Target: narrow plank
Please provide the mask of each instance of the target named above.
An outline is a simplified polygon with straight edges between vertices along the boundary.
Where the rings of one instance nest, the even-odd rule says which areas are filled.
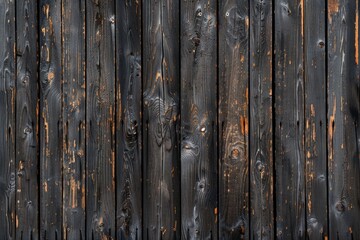
[[[268,0],[258,0],[256,1],[251,1],[250,12],[250,30],[250,64],[251,68],[250,87],[250,141],[251,145],[250,154],[250,178],[251,228],[250,239],[274,239],[274,211],[273,206],[274,202],[273,175],[273,148],[272,89],[273,78],[272,77],[272,56],[273,51],[272,46],[272,21],[272,1]]]
[[[359,93],[359,81],[356,73],[358,52],[356,53],[358,47],[355,32],[356,26],[356,1],[334,0],[329,0],[328,5],[328,85],[328,164],[329,208],[329,239],[360,239],[360,233],[359,215],[360,209],[360,185],[359,176],[360,172],[359,159],[360,136],[359,127],[359,106],[360,102]]]
[[[39,143],[38,133],[39,129],[39,118],[38,114],[39,110],[38,99],[38,68],[37,61],[38,47],[37,37],[38,33],[37,12],[37,2],[29,0],[18,0],[16,3],[16,16],[17,38],[16,50],[17,52],[16,112],[16,166],[17,170],[16,181],[16,216],[17,220],[16,235],[16,239],[39,239],[39,198],[39,190],[38,173],[39,161],[38,157]]]
[[[62,57],[63,73],[63,173],[63,230],[65,239],[78,239],[85,238],[85,199],[86,195],[85,188],[85,182],[86,178],[85,171],[85,0],[62,0],[62,7],[63,11],[62,18],[62,45],[63,53]]]
[[[304,38],[305,50],[304,59],[305,113],[305,154],[306,166],[305,170],[306,190],[306,211],[307,235],[309,239],[323,239],[328,236],[327,223],[327,168],[326,164],[327,160],[326,145],[326,81],[326,48],[325,44],[326,30],[326,11],[325,1],[316,1],[306,0],[304,8]]]
[[[87,83],[86,88],[86,136],[87,140],[86,147],[86,156],[87,162],[86,171],[87,181],[86,210],[87,222],[86,220],[87,237],[95,239],[114,238],[115,234],[115,140],[115,54],[115,31],[114,0],[103,1],[95,0],[86,0],[86,78]]]
[[[0,23],[0,107],[0,180],[0,231],[2,239],[10,239],[15,238],[15,183],[16,179],[15,174],[15,134],[16,130],[15,121],[15,113],[16,109],[15,100],[16,96],[15,91],[16,78],[15,55],[15,2],[10,0],[4,0],[0,2],[0,14],[1,18]]]
[[[181,1],[181,8],[181,115],[181,183],[182,239],[218,239],[218,214],[217,141],[217,45],[217,0],[200,0],[198,1]]]
[[[219,153],[220,157],[219,192],[219,235],[221,239],[249,239],[249,233],[249,158],[248,139],[249,135],[248,118],[248,103],[249,61],[248,57],[249,35],[249,19],[248,12],[249,10],[248,1],[244,0],[229,0],[219,2],[219,110]],[[217,90],[212,89],[212,95]]]
[[[39,40],[40,42],[40,130],[40,207],[40,224],[41,238],[52,239],[62,239],[62,141],[62,126],[61,105],[62,91],[61,82],[62,77],[61,54],[61,23],[61,8],[60,1],[52,0],[40,0],[39,4],[40,32]]]
[[[144,168],[144,230],[146,239],[180,239],[180,179],[179,136],[178,132],[179,126],[179,97],[180,89],[179,74],[180,70],[179,65],[179,1],[161,1],[143,1],[143,8],[143,36],[144,76],[143,80],[144,114],[143,122],[144,130],[143,142],[144,146],[143,164]]]
[[[117,103],[116,110],[116,169],[117,177],[117,218],[117,239],[142,239],[142,198],[141,139],[142,135],[141,112],[142,81],[141,74],[141,59],[142,55],[141,48],[141,1],[131,0],[121,0],[116,3],[116,56],[117,62],[116,67],[117,71],[116,76],[116,97]]]
[[[304,9],[303,0],[285,0],[283,1],[275,1],[275,85],[274,93],[275,95],[275,155],[275,164],[276,178],[275,182],[276,196],[276,237],[280,239],[305,239],[305,189],[304,170],[305,166],[304,151],[304,112],[303,49],[303,13]]]

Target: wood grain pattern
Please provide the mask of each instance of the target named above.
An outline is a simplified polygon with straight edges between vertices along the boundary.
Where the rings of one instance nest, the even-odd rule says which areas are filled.
[[[355,29],[357,6],[356,1],[330,0],[328,4],[328,74],[328,163],[329,211],[329,239],[356,239],[360,238],[360,226],[359,222],[360,202],[360,186],[359,175],[360,171],[359,158],[359,149],[360,145],[359,130],[359,78],[356,69],[356,50],[358,42],[355,39],[355,34],[359,34]]]
[[[306,195],[306,215],[307,237],[310,239],[323,239],[328,236],[327,223],[327,203],[327,186],[326,177],[327,179],[326,126],[326,52],[325,40],[326,32],[326,12],[325,14],[326,7],[324,1],[316,1],[306,0],[304,8],[304,46],[304,70],[305,114],[305,159],[306,163],[305,167]]]
[[[15,86],[16,84],[15,47],[15,2],[10,0],[4,0],[0,2],[0,90],[0,173],[0,231],[2,239],[11,239],[15,238],[15,183],[16,179],[15,172],[15,133],[16,131],[15,120],[16,102],[15,104],[16,92]]]
[[[62,138],[63,134],[61,110],[62,88],[61,43],[61,25],[57,23],[61,22],[61,6],[59,1],[53,0],[40,0],[39,4],[40,30],[40,34],[39,38],[40,44],[40,114],[40,204],[40,220],[41,238],[52,239],[62,239],[63,236],[62,231]]]
[[[249,151],[248,147],[249,127],[248,99],[249,65],[248,50],[249,44],[249,10],[248,1],[230,0],[226,1],[221,1],[219,5],[219,118],[219,146],[220,150],[219,197],[219,235],[221,239],[249,239]]]
[[[181,198],[181,215],[182,239],[218,239],[218,216],[217,145],[217,53],[217,0],[201,0],[199,1],[181,1],[181,8],[181,113]]]
[[[304,5],[302,0],[275,1],[275,49],[276,53],[275,58],[275,123],[275,164],[276,178],[275,182],[276,194],[276,237],[280,239],[300,239],[305,238],[305,190],[304,169],[305,165],[304,154],[304,80],[303,47],[303,17]]]
[[[113,0],[99,1],[86,0],[86,42],[87,50],[86,59],[86,76],[87,81],[86,88],[86,137],[88,140],[86,146],[86,155],[87,163],[86,170],[87,180],[86,211],[87,219],[86,223],[87,227],[87,237],[95,239],[110,239],[115,237],[115,156],[115,51],[115,13]]]
[[[116,88],[116,97],[117,103],[116,110],[116,151],[117,195],[117,239],[126,239],[133,240],[142,239],[142,164],[141,160],[142,156],[141,138],[142,138],[141,106],[142,102],[142,85],[141,64],[142,60],[141,41],[141,23],[142,19],[141,14],[141,2],[134,0],[121,0],[116,3],[116,22],[116,57],[117,61]]]
[[[273,35],[272,14],[273,8],[272,1],[266,0],[258,0],[256,1],[250,1],[250,21],[251,25],[250,40],[250,64],[251,68],[250,83],[250,157],[250,180],[251,228],[250,239],[274,239],[274,215],[273,202],[274,191],[273,186],[274,182],[273,177],[273,126],[272,85],[273,81],[272,72],[273,65],[272,60],[272,33]]]
[[[179,74],[179,10],[179,1],[164,1],[143,1],[143,24],[144,28],[143,37],[144,61],[143,90],[144,116],[143,120],[144,128],[143,142],[144,146],[143,164],[144,168],[144,214],[144,234],[147,239],[173,239],[180,238],[180,202],[179,145]]]
[[[86,178],[85,171],[85,75],[85,0],[62,0],[62,7],[63,11],[62,18],[62,48],[63,53],[62,57],[63,75],[63,160],[63,226],[64,238],[69,239],[80,239],[85,238],[85,200],[86,196],[85,185]]]
[[[39,184],[37,175],[39,164],[38,152],[39,148],[39,140],[38,136],[39,126],[39,118],[38,113],[39,109],[38,100],[39,89],[38,82],[38,67],[37,63],[38,49],[37,35],[38,31],[37,14],[37,2],[28,0],[18,0],[16,3],[16,20],[17,36],[16,41],[17,67],[16,90],[17,88],[16,101],[16,166],[17,171],[16,178],[16,217],[17,221],[16,225],[16,239],[39,239],[39,223],[38,219],[39,211]]]

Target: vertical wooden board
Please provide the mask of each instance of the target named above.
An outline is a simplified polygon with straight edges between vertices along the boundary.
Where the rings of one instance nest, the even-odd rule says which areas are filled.
[[[85,200],[86,196],[85,187],[85,98],[85,0],[62,0],[62,7],[63,11],[62,22],[62,45],[63,53],[62,57],[63,73],[63,158],[63,224],[64,238],[69,239],[80,239],[85,238]]]
[[[61,23],[61,2],[57,0],[40,0],[39,11],[40,23],[40,34],[39,38],[40,44],[40,132],[40,205],[40,218],[41,238],[52,239],[62,239],[62,128],[61,105],[62,92],[61,81],[62,77],[61,54]]]
[[[304,57],[304,75],[305,97],[305,148],[306,170],[305,174],[306,188],[306,217],[307,235],[309,239],[323,239],[328,236],[327,229],[327,180],[326,126],[326,58],[326,49],[325,45],[326,27],[325,1],[318,1],[306,0],[304,8],[304,44],[305,48]]]
[[[217,0],[205,0],[193,1],[187,0],[181,2],[181,102],[181,183],[182,239],[218,239],[218,197],[217,156]]]
[[[148,239],[171,239],[180,238],[180,176],[179,167],[180,163],[179,152],[179,70],[179,1],[150,1],[143,1],[143,25],[144,73],[143,85],[144,117],[143,121],[144,131],[143,143],[144,147],[143,164],[144,168],[144,213],[144,236]]]
[[[4,0],[0,2],[0,14],[1,18],[0,23],[0,107],[0,180],[0,232],[3,239],[10,239],[15,238],[15,177],[15,129],[15,80],[16,76],[15,69],[15,2],[10,0]]]
[[[116,167],[117,179],[117,227],[117,239],[129,239],[133,240],[142,239],[142,199],[141,136],[142,131],[141,116],[141,98],[142,94],[141,61],[142,52],[141,49],[141,1],[131,0],[132,1],[122,0],[116,2],[116,56],[117,62],[116,67],[117,71],[116,78],[116,97],[117,103],[116,110],[116,159],[117,163]]]
[[[272,115],[273,111],[272,106],[272,85],[273,81],[272,74],[272,59],[273,55],[272,42],[273,27],[272,22],[272,1],[268,0],[258,0],[256,1],[251,1],[250,10],[250,30],[250,65],[251,69],[250,82],[250,141],[251,145],[250,154],[250,177],[251,231],[251,235],[250,239],[274,239],[274,211],[273,206],[274,202],[273,175],[273,124]]]
[[[37,60],[38,48],[37,35],[38,31],[37,14],[37,2],[29,0],[17,0],[16,6],[17,44],[16,43],[17,59],[17,75],[16,86],[17,90],[16,101],[16,166],[17,170],[16,181],[16,216],[17,220],[16,235],[16,239],[39,239],[39,224],[38,220],[39,210],[39,193],[38,170],[39,163],[38,158],[39,142],[38,133],[39,129],[38,122],[38,114],[39,110],[38,99],[38,69]]]
[[[275,182],[276,194],[276,237],[280,239],[292,239],[305,238],[305,188],[304,171],[305,167],[304,154],[304,96],[303,67],[303,0],[285,0],[283,1],[275,1],[275,74],[275,119],[276,123],[275,132],[275,164],[276,178]]]
[[[115,52],[115,27],[114,4],[114,0],[99,1],[101,0],[87,0],[86,5],[86,42],[87,46],[86,63],[86,94],[87,98],[86,105],[86,131],[87,137],[86,150],[87,168],[86,172],[87,180],[86,212],[87,218],[86,224],[87,230],[87,237],[96,239],[111,238],[115,238],[115,144],[114,140],[115,132]]]
[[[328,1],[328,119],[328,162],[329,208],[329,239],[360,239],[360,233],[359,215],[360,211],[360,185],[359,176],[360,172],[359,161],[359,106],[360,102],[359,95],[359,84],[356,74],[356,50],[358,47],[355,34],[356,24],[356,1],[334,0]]]
[[[249,175],[248,129],[248,100],[249,62],[248,58],[249,34],[248,0],[228,0],[219,2],[219,134],[220,159],[219,190],[219,235],[221,239],[249,239]],[[215,90],[213,88],[211,94],[214,94]]]

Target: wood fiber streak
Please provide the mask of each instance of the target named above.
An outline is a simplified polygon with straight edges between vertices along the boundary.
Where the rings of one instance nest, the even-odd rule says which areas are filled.
[[[348,1],[342,0],[329,0],[328,23],[328,122],[328,157],[329,215],[329,239],[360,239],[360,233],[359,215],[360,211],[360,183],[359,176],[360,172],[359,151],[360,144],[359,109],[360,100],[359,95],[359,77],[356,71],[357,68],[355,50],[358,42],[355,42],[355,34],[359,34],[355,29],[357,5],[355,0]]]
[[[61,6],[60,1],[54,0],[40,0],[39,10],[40,24],[39,40],[40,42],[40,104],[40,193],[40,220],[41,238],[52,239],[62,239],[63,236],[62,231],[62,136],[63,134],[61,110],[62,104],[62,88],[61,43],[61,12]]]
[[[192,1],[188,0],[181,3],[181,100],[181,215],[182,239],[218,239],[218,206],[217,147],[217,50],[217,0],[208,0]]]
[[[249,129],[248,124],[249,120],[248,111],[248,84],[249,76],[248,67],[249,61],[248,57],[249,35],[249,30],[248,1],[244,0],[226,0],[219,3],[219,135],[220,158],[219,189],[219,235],[221,239],[249,239],[249,192],[249,156],[248,145]]]
[[[124,239],[133,240],[142,239],[142,190],[141,149],[141,136],[142,131],[141,116],[141,98],[142,94],[141,61],[141,2],[136,0],[121,0],[116,3],[116,57],[117,61],[116,90],[117,109],[116,114],[116,138],[117,184],[117,227],[117,239]]]
[[[304,63],[305,109],[305,157],[306,205],[306,215],[307,237],[310,239],[323,239],[328,236],[327,223],[327,181],[326,164],[327,160],[326,145],[326,69],[326,48],[325,44],[326,30],[326,18],[325,9],[326,11],[325,1],[318,1],[306,0],[304,8],[305,15],[304,18],[304,40],[305,46]]]
[[[17,66],[16,89],[17,89],[16,100],[16,166],[17,170],[16,179],[16,216],[17,220],[16,227],[16,239],[39,239],[39,223],[38,219],[39,211],[39,201],[38,196],[39,191],[38,172],[39,163],[38,159],[39,141],[38,133],[39,129],[38,122],[39,117],[38,114],[39,110],[38,99],[38,67],[37,63],[38,59],[38,46],[37,37],[38,33],[37,12],[37,2],[29,0],[17,0],[16,5],[17,45],[16,43]]]
[[[62,43],[63,53],[62,57],[63,73],[63,157],[63,225],[64,237],[69,240],[85,238],[85,200],[86,196],[85,185],[86,178],[85,171],[85,0],[62,0],[62,7],[63,11],[62,18]]]
[[[144,167],[144,228],[146,239],[180,239],[180,176],[179,167],[180,163],[179,152],[179,64],[179,1],[172,1],[162,0],[158,1],[143,1],[143,18],[144,70],[143,89],[144,117],[143,121],[144,131],[143,141],[144,147],[143,163]]]
[[[87,161],[86,174],[87,178],[86,211],[87,219],[86,223],[87,231],[87,237],[95,239],[111,239],[115,237],[115,137],[115,41],[115,29],[114,0],[108,0],[104,1],[98,0],[87,0],[86,5],[86,57],[86,77],[87,81],[86,88],[86,157]]]
[[[16,130],[15,123],[15,113],[16,109],[15,96],[16,75],[15,62],[15,2],[10,0],[2,0],[0,3],[0,86],[0,169],[0,227],[1,239],[15,239],[15,183],[16,179],[15,172],[15,134]]]
[[[272,69],[273,65],[272,60],[272,40],[272,8],[273,10],[272,1],[268,0],[251,1],[250,10],[250,30],[250,64],[251,68],[250,83],[250,141],[251,145],[250,154],[250,185],[251,225],[250,239],[274,239],[274,211],[273,206],[274,202],[273,175],[273,142],[272,95],[273,91],[272,86],[273,81],[272,74]]]
[[[304,150],[304,85],[303,77],[304,73],[303,64],[303,0],[287,0],[285,1],[275,1],[275,91],[275,156],[275,164],[276,178],[275,182],[276,194],[276,237],[279,239],[301,239],[305,238],[305,189],[304,171],[305,167]]]

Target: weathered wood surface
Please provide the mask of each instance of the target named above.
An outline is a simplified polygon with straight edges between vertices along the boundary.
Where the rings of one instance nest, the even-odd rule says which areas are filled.
[[[359,75],[357,68],[359,54],[358,43],[358,12],[359,10],[358,1],[330,0],[328,3],[328,57],[328,129],[328,182],[329,200],[328,204],[329,212],[329,239],[356,239],[360,238],[360,226],[359,222],[360,212],[360,182],[359,177],[360,169],[359,158],[360,137],[359,124],[359,106],[360,102],[359,93]]]
[[[16,144],[17,148],[16,155],[16,167],[17,171],[16,176],[16,226],[16,239],[39,239],[39,223],[38,219],[39,209],[39,184],[37,175],[39,164],[38,158],[39,142],[38,134],[39,128],[39,118],[38,113],[39,109],[38,100],[39,89],[38,76],[38,67],[37,63],[38,47],[37,39],[38,35],[37,2],[29,0],[20,0],[16,2],[16,23],[17,31],[16,46],[17,66],[16,89]]]
[[[275,1],[275,61],[274,65],[275,75],[275,88],[273,92],[275,95],[275,127],[274,131],[275,137],[275,170],[276,174],[275,187],[276,210],[275,214],[276,218],[276,237],[280,239],[301,239],[305,238],[305,211],[304,148],[304,77],[303,40],[303,25],[304,1],[300,0],[288,0],[284,1]]]
[[[62,51],[61,40],[61,24],[57,24],[61,22],[61,5],[60,1],[54,0],[39,0],[39,20],[40,62],[39,82],[40,88],[40,112],[39,110],[40,124],[39,132],[40,134],[40,204],[40,220],[41,238],[52,239],[62,239],[62,215],[62,137],[63,133],[62,120],[62,103],[62,74],[61,55]]]
[[[115,225],[115,217],[116,213],[115,204],[115,21],[114,0],[103,1],[95,0],[96,1],[86,0],[86,99],[86,169],[86,193],[86,230],[88,238],[99,239],[114,238],[116,230]]]
[[[323,239],[328,236],[327,205],[326,203],[327,199],[327,184],[326,177],[327,175],[326,130],[326,48],[325,44],[326,38],[326,8],[325,1],[318,1],[306,0],[304,3],[304,46],[304,69],[305,117],[304,149],[305,153],[305,187],[306,197],[305,201],[306,215],[306,234],[309,239]]]
[[[16,109],[15,94],[16,77],[15,52],[16,48],[15,41],[15,2],[10,0],[0,1],[0,45],[0,231],[1,239],[10,239],[15,238],[15,207],[15,192],[16,188],[15,183],[16,179],[15,172],[15,135],[16,131],[15,114]]]
[[[228,0],[230,1],[221,1],[219,5],[219,119],[219,154],[220,158],[219,173],[219,237],[222,239],[249,239],[249,151],[248,147],[249,127],[248,99],[249,65],[249,59],[248,55],[249,49],[249,10],[248,1]],[[215,90],[208,89],[215,92]]]
[[[273,198],[274,194],[273,151],[273,108],[272,104],[273,64],[273,41],[273,21],[272,17],[273,8],[272,1],[268,0],[259,0],[255,1],[251,1],[250,8],[250,73],[250,130],[250,202],[251,224],[250,239],[274,239],[274,231],[275,227],[274,220]]]
[[[141,2],[134,0],[121,0],[116,3],[116,16],[122,16],[116,18],[116,57],[117,61],[116,66],[117,73],[116,74],[116,98],[117,102],[116,113],[116,155],[117,195],[117,227],[117,239],[131,239],[133,240],[142,239],[142,164],[141,159],[142,155],[141,146],[142,129],[141,116],[142,90],[141,59],[142,55],[141,46]]]
[[[144,134],[143,138],[144,194],[143,202],[144,234],[145,239],[180,239],[180,233],[180,182],[179,167],[180,163],[179,150],[179,98],[180,88],[179,75],[180,71],[179,67],[179,1],[164,1],[143,1],[143,26],[147,26],[143,32],[144,65],[143,86],[143,117]]]
[[[218,239],[218,198],[217,163],[218,159],[217,152],[217,53],[217,2],[213,0],[201,0],[196,2],[192,1],[181,1],[181,39],[181,158],[181,213],[182,239]]]
[[[300,0],[195,0],[170,1],[162,0],[0,0],[0,239],[246,239],[360,239],[360,133],[359,0],[332,0],[322,1]]]
[[[85,0],[62,0],[62,9],[66,9],[62,14],[62,52],[63,80],[63,159],[63,226],[64,238],[69,239],[80,239],[85,238],[85,200],[86,196],[85,185],[86,178],[85,167],[85,89],[85,23]]]

